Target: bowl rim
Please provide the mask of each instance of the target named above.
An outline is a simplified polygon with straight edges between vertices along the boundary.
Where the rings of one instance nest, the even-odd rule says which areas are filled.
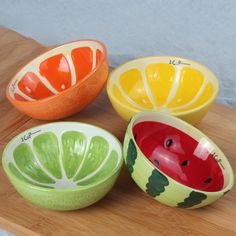
[[[27,188],[36,190],[40,191],[51,192],[63,193],[68,192],[73,192],[87,190],[96,186],[98,186],[103,183],[104,183],[114,176],[117,172],[119,172],[122,166],[123,162],[123,155],[121,142],[119,141],[117,137],[110,132],[98,126],[82,122],[66,121],[63,121],[59,122],[53,122],[35,126],[25,130],[17,135],[8,142],[4,148],[2,155],[2,164],[4,171],[8,177],[11,183],[13,180],[17,182]],[[11,143],[14,143],[16,139],[20,137],[22,133],[29,132],[34,129],[37,128],[53,125],[62,125],[65,124],[69,124],[81,126],[81,125],[86,127],[95,128],[104,132],[111,136],[113,138],[113,142],[117,143],[120,150],[120,158],[117,166],[105,178],[97,182],[82,186],[79,186],[75,188],[69,188],[61,189],[51,188],[47,188],[35,185],[32,184],[24,181],[16,177],[11,171],[6,163],[6,161],[7,157],[6,152],[9,147]],[[16,188],[13,184],[14,188]],[[110,138],[109,141],[111,140]]]
[[[152,168],[156,169],[165,176],[170,179],[173,183],[190,190],[193,191],[205,193],[207,195],[214,195],[222,193],[224,194],[227,190],[229,190],[233,187],[234,183],[234,175],[231,164],[230,163],[228,159],[220,148],[206,135],[201,131],[192,125],[186,122],[179,118],[166,114],[162,114],[155,111],[144,111],[146,112],[141,112],[133,116],[129,123],[128,127],[126,132],[128,132],[130,137],[133,141],[141,156],[145,163]],[[227,185],[220,190],[218,191],[206,191],[190,187],[179,182],[166,174],[151,163],[141,150],[137,144],[134,138],[133,131],[134,122],[136,121],[141,117],[150,116],[148,115],[152,116],[153,121],[155,122],[161,122],[159,121],[158,121],[158,117],[162,117],[170,119],[173,123],[178,125],[180,124],[185,125],[191,129],[192,129],[194,133],[197,133],[204,137],[208,142],[222,153],[224,158],[228,165],[227,173],[229,177],[229,181]],[[182,130],[181,131],[185,133],[179,126],[178,129]],[[188,134],[191,138],[195,138],[193,136]],[[153,118],[155,115],[155,121]]]
[[[92,39],[79,39],[81,40],[76,40],[64,43],[52,48],[45,48],[46,51],[42,52],[27,63],[22,66],[14,75],[9,82],[6,89],[6,95],[7,99],[13,103],[24,104],[33,104],[41,102],[46,102],[57,97],[66,93],[70,92],[73,88],[78,87],[83,83],[92,75],[97,72],[97,71],[101,66],[103,62],[107,60],[107,49],[105,45],[105,44],[98,40]],[[37,99],[33,101],[24,101],[18,100],[12,97],[9,92],[10,88],[10,86],[15,79],[22,70],[41,57],[46,54],[49,54],[48,58],[49,56],[50,58],[50,52],[54,50],[58,49],[70,44],[76,43],[79,42],[94,42],[98,44],[102,47],[103,51],[101,58],[99,62],[95,67],[93,70],[92,70],[78,82],[66,89],[57,93],[41,99]]]
[[[131,111],[135,113],[145,111],[155,111],[164,112],[160,109],[161,110],[150,109],[146,109],[140,110],[139,108],[135,108],[127,105],[121,102],[120,101],[120,100],[115,97],[112,91],[111,85],[110,84],[113,79],[114,74],[120,69],[124,66],[130,63],[142,61],[140,60],[149,60],[159,58],[167,58],[177,60],[175,59],[185,60],[192,63],[197,64],[200,68],[202,67],[203,68],[211,74],[212,74],[211,78],[213,79],[213,83],[215,87],[212,95],[207,101],[200,105],[194,108],[185,111],[179,112],[171,112],[171,109],[169,109],[171,115],[177,116],[186,115],[196,112],[209,105],[215,100],[219,92],[219,83],[216,76],[213,71],[206,66],[196,61],[181,57],[176,56],[172,56],[166,55],[168,56],[150,56],[140,57],[126,62],[113,69],[108,78],[107,87],[106,85],[107,92],[110,98],[111,98],[118,103],[118,104],[126,109]]]

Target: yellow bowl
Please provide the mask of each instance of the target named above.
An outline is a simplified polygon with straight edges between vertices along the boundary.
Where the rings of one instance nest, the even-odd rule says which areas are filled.
[[[192,124],[194,124],[203,118],[204,115],[208,112],[218,93],[219,85],[216,77],[213,72],[203,65],[197,62],[183,58],[167,56],[157,56],[153,57],[145,57],[130,61],[113,70],[108,79],[107,88],[108,95],[114,108],[122,118],[128,121],[136,113],[147,110],[153,110],[167,113],[180,118]]]

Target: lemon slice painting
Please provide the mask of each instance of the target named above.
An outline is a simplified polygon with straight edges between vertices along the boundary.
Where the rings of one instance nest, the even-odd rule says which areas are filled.
[[[150,110],[167,113],[178,117],[190,123],[194,124],[203,118],[210,108],[218,93],[218,82],[214,74],[206,67],[196,62],[186,59],[175,57],[162,56],[164,57],[150,57],[142,58],[127,62],[114,70],[109,77],[107,88],[108,95],[114,108],[122,118],[128,121],[135,114],[142,111]]]

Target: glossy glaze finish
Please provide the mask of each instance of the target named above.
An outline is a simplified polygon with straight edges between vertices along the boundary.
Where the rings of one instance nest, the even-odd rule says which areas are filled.
[[[180,130],[165,124],[157,122],[142,122],[134,126],[133,133],[138,146],[143,153],[152,163],[154,165],[164,173],[170,177],[183,184],[198,190],[211,191],[220,191],[223,187],[224,181],[222,172],[220,166],[209,151],[200,143],[195,140],[191,137]]]
[[[124,119],[129,120],[136,112],[147,110],[160,110],[180,117],[187,120],[191,123],[194,123],[202,117],[206,112],[205,108],[215,99],[218,91],[218,84],[217,80],[212,72],[201,64],[185,59],[174,57],[148,57],[134,60],[124,64],[114,70],[109,77],[107,88],[109,97],[114,107],[117,111]]]
[[[81,208],[91,204],[96,200],[100,199],[101,195],[96,195],[96,191],[99,187],[99,185],[103,185],[101,194],[105,195],[110,190],[110,186],[114,183],[122,164],[121,149],[119,141],[113,136],[107,132],[97,127],[88,125],[82,123],[64,122],[59,123],[54,123],[37,127],[23,133],[12,140],[7,146],[4,151],[3,158],[3,166],[9,178],[18,191],[27,199],[41,206],[61,210]],[[34,194],[38,196],[41,194],[45,199],[50,198],[53,202],[53,196],[60,193],[61,195],[65,194],[65,198],[72,192],[77,192],[78,195],[82,191],[87,202],[84,206],[83,200],[68,203],[66,199],[52,203],[46,200],[39,202],[35,198]],[[86,189],[89,192],[94,192],[90,199],[86,195]],[[21,190],[21,186],[25,188],[22,194]],[[108,186],[107,181],[111,183]]]
[[[107,55],[105,46],[100,42],[93,40],[82,40],[66,44],[50,50],[36,58],[20,70],[11,81],[7,89],[7,96],[11,103],[17,108],[28,115],[38,119],[51,120],[62,118],[68,116],[81,110],[94,99],[98,95],[107,79],[108,69]]]
[[[221,150],[205,135],[189,124],[177,118],[162,113],[154,112],[144,112],[136,115],[130,120],[126,131],[123,148],[124,159],[131,176],[141,189],[153,198],[162,203],[172,207],[189,208],[197,208],[205,206],[212,203],[230,191],[234,183],[234,177],[232,169],[227,159]]]

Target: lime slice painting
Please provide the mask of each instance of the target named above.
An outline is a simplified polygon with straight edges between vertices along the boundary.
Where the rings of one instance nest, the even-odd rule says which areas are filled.
[[[79,128],[71,127],[74,125],[65,125],[65,128],[61,124],[58,129],[56,123],[43,126],[41,130],[28,131],[24,134],[15,138],[10,144],[12,148],[7,148],[8,153],[5,155],[4,164],[15,177],[20,180],[33,185],[48,188],[62,189],[71,188],[76,188],[80,186],[84,186],[100,182],[110,176],[120,165],[122,161],[119,144],[115,142],[110,142],[109,134],[100,128],[96,130],[92,129],[92,126],[83,125]]]

